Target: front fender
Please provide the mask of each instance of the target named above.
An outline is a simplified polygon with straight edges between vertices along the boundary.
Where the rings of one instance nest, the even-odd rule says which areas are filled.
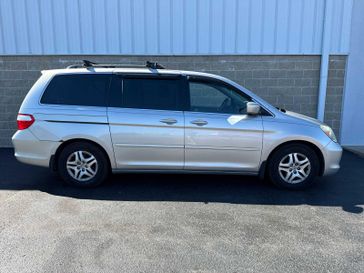
[[[310,143],[315,146],[324,154],[324,149],[328,144],[331,140],[323,133],[319,126],[313,125],[308,125],[288,123],[280,122],[273,119],[269,120],[263,120],[264,133],[263,136],[263,146],[261,160],[263,162],[267,160],[272,151],[282,144],[293,141],[302,141]]]

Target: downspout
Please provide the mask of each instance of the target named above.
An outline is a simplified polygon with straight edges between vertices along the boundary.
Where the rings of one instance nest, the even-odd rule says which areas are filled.
[[[324,9],[324,15],[322,37],[321,57],[320,72],[319,89],[318,98],[317,117],[320,121],[324,121],[325,108],[326,98],[327,85],[328,75],[329,64],[330,42],[330,36],[331,24],[330,26],[332,15],[332,0],[325,0]]]

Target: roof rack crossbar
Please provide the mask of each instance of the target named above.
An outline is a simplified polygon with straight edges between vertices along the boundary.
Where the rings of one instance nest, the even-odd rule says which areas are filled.
[[[164,69],[164,67],[158,63],[157,62],[153,62],[147,61],[145,65],[131,64],[116,64],[110,63],[112,64],[102,63],[95,63],[87,60],[83,60],[83,64],[81,65],[79,64],[71,65],[67,67],[68,69],[75,68],[88,68],[92,67],[107,68],[141,68],[160,69]]]

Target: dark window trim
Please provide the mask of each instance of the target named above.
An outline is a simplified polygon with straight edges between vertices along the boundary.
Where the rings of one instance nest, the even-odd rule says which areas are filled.
[[[107,107],[114,107],[116,106],[111,106],[111,100],[112,92],[113,92],[112,88],[114,88],[114,84],[118,84],[117,82],[115,83],[113,82],[116,81],[120,81],[122,84],[122,80],[121,75],[117,74],[113,74],[111,78],[107,100]],[[122,85],[121,83],[120,89],[122,90]]]
[[[242,94],[248,98],[252,100],[253,100],[253,98],[244,92],[232,85],[224,81],[219,79],[202,76],[188,76],[188,82],[192,81],[193,82],[204,82],[214,84],[219,84],[233,90],[235,92],[239,94],[240,95]]]

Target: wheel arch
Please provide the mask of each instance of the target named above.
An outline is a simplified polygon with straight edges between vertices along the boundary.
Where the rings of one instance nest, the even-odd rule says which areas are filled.
[[[282,143],[278,145],[271,151],[270,152],[266,160],[262,163],[263,169],[259,171],[260,175],[260,177],[265,176],[267,168],[266,167],[273,154],[280,149],[285,146],[297,144],[300,145],[304,145],[312,149],[318,157],[319,159],[320,164],[319,169],[319,175],[322,176],[325,168],[325,162],[323,154],[319,147],[313,143],[308,141],[302,140],[293,140],[291,141],[287,141]]]
[[[93,145],[99,148],[105,156],[107,160],[108,164],[108,168],[111,169],[111,163],[109,155],[102,145],[92,140],[83,138],[73,138],[75,139],[70,139],[62,142],[62,144],[58,147],[56,151],[52,157],[50,161],[50,167],[53,171],[57,171],[57,165],[59,156],[64,148],[69,145],[73,143],[81,142],[85,142]]]

